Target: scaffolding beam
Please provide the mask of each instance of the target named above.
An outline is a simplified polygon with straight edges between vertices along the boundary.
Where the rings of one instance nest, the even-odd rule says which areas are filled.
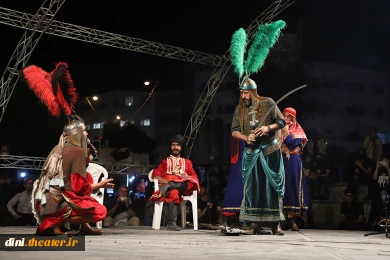
[[[1,122],[13,91],[19,79],[19,72],[26,64],[43,33],[46,31],[49,26],[51,21],[62,6],[66,0],[45,0],[44,2],[38,10],[36,14],[31,16],[29,21],[26,21],[25,28],[26,30],[15,49],[0,80],[0,111],[1,109],[0,122]],[[42,28],[39,33],[38,28]]]
[[[136,38],[85,27],[62,22],[53,20],[48,25],[46,21],[43,21],[42,26],[36,26],[37,32],[43,32],[43,26],[49,26],[44,33],[48,34],[95,44],[132,51],[142,53],[168,58],[212,66],[220,66],[224,64],[226,57],[210,54],[192,50],[163,44]],[[30,23],[37,25],[33,15],[1,7],[0,8],[0,23],[12,26],[29,30],[33,30],[35,27],[31,27]]]
[[[196,138],[207,110],[213,98],[230,67],[230,61],[229,50],[223,56],[219,56],[176,47],[102,31],[52,20],[65,0],[51,0],[47,7],[44,6],[50,1],[46,0],[36,14],[32,15],[0,7],[0,23],[26,29],[26,31],[16,48],[6,69],[0,82],[0,110],[1,108],[0,123],[6,108],[18,80],[18,71],[25,66],[40,37],[44,33],[86,42],[143,53],[179,60],[214,66],[216,67],[213,73],[207,83],[199,99],[193,112],[184,134],[188,147],[189,155],[191,152]],[[281,12],[297,0],[276,0],[250,24],[246,31],[250,40],[259,25],[270,22]]]
[[[0,155],[0,168],[9,168],[30,170],[34,170],[41,171],[46,159],[45,157],[18,156],[8,155]],[[92,162],[98,164],[102,166],[111,174],[120,174],[124,175],[131,174],[144,175],[148,173],[148,169],[143,165],[138,165],[118,163],[98,162]]]

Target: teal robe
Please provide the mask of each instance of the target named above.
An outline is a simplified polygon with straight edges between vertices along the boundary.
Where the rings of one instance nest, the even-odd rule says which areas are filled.
[[[263,224],[275,224],[285,220],[283,213],[284,179],[284,168],[280,146],[278,139],[278,133],[274,132],[270,132],[268,136],[259,137],[255,143],[251,144],[247,144],[244,150],[242,172],[244,191],[244,197],[241,205],[239,221],[259,222]],[[267,111],[271,108],[274,103],[272,99],[264,97],[260,97],[259,104],[248,107],[238,105],[233,116],[232,131],[239,131],[245,135],[249,135],[251,131],[250,121],[253,120],[252,114],[254,113],[256,118],[261,121]],[[276,105],[265,120],[263,125],[269,125],[277,123],[281,129],[285,126],[284,117]]]

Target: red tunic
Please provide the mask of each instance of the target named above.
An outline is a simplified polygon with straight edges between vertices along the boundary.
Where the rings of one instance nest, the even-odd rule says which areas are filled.
[[[62,197],[65,198],[64,207],[61,205],[59,210],[54,210],[48,211],[40,215],[44,218],[44,219],[37,229],[37,233],[45,233],[45,231],[64,220],[70,207],[71,209],[70,216],[77,216],[89,214],[92,214],[95,222],[101,221],[106,217],[107,211],[106,207],[90,196],[91,192],[91,186],[94,182],[92,175],[84,170],[86,169],[83,149],[73,146],[73,147],[64,147],[64,175],[65,189],[61,189]],[[53,195],[48,192],[46,195],[48,203],[52,200]],[[41,211],[39,205],[37,210]]]
[[[162,161],[160,165],[155,169],[153,170],[152,177],[159,176],[169,181],[180,182],[188,182],[187,190],[180,194],[178,190],[172,190],[168,192],[167,196],[162,196],[158,198],[160,191],[155,192],[149,200],[157,202],[159,201],[172,202],[179,204],[182,200],[182,195],[187,196],[192,195],[193,190],[197,190],[199,192],[200,188],[198,178],[196,173],[193,168],[192,162],[187,159],[178,157],[170,156]],[[186,173],[189,177],[181,177],[180,173]],[[174,176],[172,172],[176,173]],[[161,186],[165,184],[160,184]]]

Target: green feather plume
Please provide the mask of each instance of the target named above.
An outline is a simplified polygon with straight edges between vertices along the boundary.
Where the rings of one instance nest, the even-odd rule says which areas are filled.
[[[235,73],[239,74],[240,79],[244,72],[244,57],[246,49],[247,39],[247,35],[244,29],[242,28],[241,28],[235,32],[232,37],[230,48],[231,58]]]
[[[269,53],[269,51],[277,41],[282,29],[285,28],[286,24],[284,21],[280,20],[275,22],[263,25],[259,27],[257,31],[252,44],[248,52],[247,58],[244,64],[245,70],[248,74],[256,73],[264,64],[265,60]]]

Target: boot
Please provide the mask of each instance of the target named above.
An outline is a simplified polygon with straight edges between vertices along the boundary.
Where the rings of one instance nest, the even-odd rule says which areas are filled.
[[[188,183],[186,182],[182,182],[184,183],[170,181],[162,186],[159,190],[160,190],[160,195],[162,196],[166,196],[168,192],[169,191],[175,189],[179,190],[179,191],[183,192],[187,189],[188,185]]]
[[[271,229],[273,234],[276,235],[284,235],[284,234],[279,223],[277,224],[273,224],[273,227]]]
[[[51,236],[62,235],[66,233],[62,230],[63,224],[64,226],[64,222],[62,219],[61,221],[51,227],[46,229],[42,231],[40,231],[39,226],[37,229],[35,233],[35,235]]]
[[[50,236],[63,235],[66,233],[62,231],[63,222],[60,222],[52,227],[42,232],[40,232],[37,228],[37,232],[36,230],[35,235]]]
[[[253,234],[256,235],[260,235],[261,233],[261,228],[258,224],[254,223],[251,223],[249,228],[252,230],[253,230]]]
[[[288,228],[292,230],[290,231],[299,231],[299,229],[295,222],[293,218],[288,218]]]
[[[81,228],[80,232],[81,234],[90,235],[102,235],[102,230],[96,229],[97,230],[92,229],[90,225],[87,223],[83,223],[85,224],[81,224]]]
[[[177,225],[176,223],[178,214],[178,205],[174,203],[167,203],[167,214],[168,212],[167,221],[167,229],[169,230],[176,231],[180,231],[180,229]]]
[[[81,224],[81,233],[87,235],[100,235],[103,233],[102,230],[96,230],[92,229],[88,223],[95,222],[92,214],[87,214],[89,215],[72,216],[65,220],[71,224]]]

